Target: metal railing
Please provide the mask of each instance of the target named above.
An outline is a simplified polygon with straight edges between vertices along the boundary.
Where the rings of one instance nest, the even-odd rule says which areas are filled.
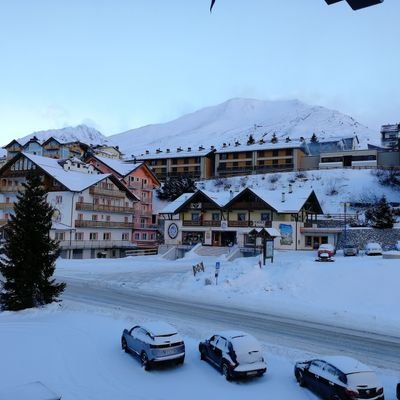
[[[61,240],[59,243],[61,250],[70,249],[94,249],[115,248],[132,248],[134,247],[133,243],[129,241],[107,240]]]
[[[109,196],[112,197],[124,198],[126,197],[126,193],[122,191],[118,190],[107,189],[103,188],[95,187],[90,187],[89,192],[90,194],[95,195]]]

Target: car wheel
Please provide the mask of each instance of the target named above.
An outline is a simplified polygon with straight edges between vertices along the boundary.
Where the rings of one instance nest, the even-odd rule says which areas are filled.
[[[300,370],[297,370],[296,373],[296,378],[298,383],[300,387],[304,387],[306,386],[303,374]]]
[[[126,340],[125,338],[122,338],[121,343],[122,350],[124,350],[127,354],[129,351]]]
[[[225,363],[223,363],[222,366],[222,373],[225,377],[226,380],[229,381],[232,379],[230,371],[228,365]]]
[[[144,352],[142,352],[140,357],[142,365],[146,371],[150,370],[150,363],[147,354]]]

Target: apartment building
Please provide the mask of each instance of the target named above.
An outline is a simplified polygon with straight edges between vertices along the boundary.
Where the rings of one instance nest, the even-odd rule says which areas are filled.
[[[70,258],[122,257],[126,250],[135,247],[132,243],[132,233],[134,226],[134,205],[139,199],[121,183],[113,174],[99,174],[92,165],[87,164],[76,158],[65,160],[61,160],[20,152],[0,169],[0,226],[4,227],[12,213],[18,190],[23,190],[22,184],[26,179],[27,173],[31,170],[36,170],[40,175],[47,194],[47,200],[55,209],[52,228],[50,233],[51,237],[60,240],[61,257]]]
[[[189,176],[195,180],[206,179],[212,177],[214,172],[214,156],[215,150],[213,145],[209,150],[200,145],[197,150],[190,147],[186,149],[179,147],[174,151],[167,148],[164,152],[160,148],[153,154],[148,151],[131,159],[133,163],[140,161],[144,161],[162,183],[169,177]]]
[[[297,141],[278,142],[274,143],[261,141],[257,143],[248,145],[241,145],[238,141],[233,145],[224,144],[222,148],[215,152],[215,165],[214,173],[215,177],[223,177],[253,174],[258,174],[271,172],[290,171],[301,168],[302,160],[306,155],[306,148],[303,142]]]
[[[397,148],[397,150],[399,150],[400,144],[400,123],[396,124],[391,124],[383,125],[382,124],[380,133],[381,135],[381,144],[383,147],[390,148]]]
[[[121,160],[104,157],[93,154],[88,154],[85,161],[93,166],[102,173],[111,173],[131,191],[139,200],[135,204],[134,223],[132,239],[134,244],[139,248],[154,248],[158,246],[159,233],[158,226],[158,214],[153,212],[153,197],[154,189],[160,187],[161,183],[155,175],[144,162],[128,163]]]

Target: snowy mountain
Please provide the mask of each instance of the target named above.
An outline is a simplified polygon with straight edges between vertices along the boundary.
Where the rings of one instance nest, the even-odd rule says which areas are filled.
[[[378,144],[379,134],[356,121],[351,117],[342,113],[319,106],[312,106],[296,100],[266,101],[251,99],[235,98],[218,105],[205,108],[183,116],[175,120],[161,124],[150,125],[120,133],[109,137],[112,142],[120,146],[127,155],[137,155],[143,153],[146,149],[152,152],[159,148],[163,149],[184,146],[196,147],[202,145],[209,146],[214,145],[217,149],[224,143],[232,143],[237,140],[244,144],[251,133],[256,140],[268,140],[274,132],[278,138],[297,138],[301,137],[310,138],[314,131],[320,140],[335,137],[351,136],[357,134],[363,147],[368,143]]]
[[[74,127],[71,126],[59,129],[53,129],[41,131],[34,132],[18,140],[21,143],[26,143],[30,139],[35,136],[41,141],[46,141],[49,137],[53,137],[62,142],[66,142],[79,141],[88,144],[103,144],[108,142],[108,138],[107,138],[100,132],[94,128],[87,126],[82,124]]]

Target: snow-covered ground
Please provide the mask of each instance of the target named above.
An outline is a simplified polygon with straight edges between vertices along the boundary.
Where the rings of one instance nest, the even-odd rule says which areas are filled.
[[[43,309],[22,311],[17,313],[7,312],[0,313],[0,353],[4,364],[0,379],[2,388],[39,380],[44,382],[53,390],[63,395],[63,400],[76,399],[165,399],[270,398],[302,400],[315,398],[310,392],[297,386],[293,376],[293,365],[296,360],[311,356],[297,350],[262,343],[268,365],[268,372],[264,377],[246,382],[229,383],[211,366],[199,360],[197,344],[213,328],[208,326],[188,327],[181,322],[178,327],[187,345],[187,357],[183,366],[158,369],[150,372],[144,371],[137,360],[120,350],[120,336],[123,328],[150,318],[148,314],[108,308],[100,308],[65,300],[61,305],[51,305]],[[334,263],[316,263],[314,252],[276,252],[274,262],[260,268],[256,257],[227,262],[224,258],[201,258],[193,253],[177,261],[168,261],[156,256],[119,259],[77,260],[59,260],[57,267],[57,278],[90,280],[94,284],[152,291],[185,299],[199,299],[226,304],[238,303],[245,307],[289,315],[303,313],[306,318],[333,321],[343,325],[364,326],[367,330],[386,332],[398,332],[400,325],[398,306],[400,299],[398,288],[400,273],[400,261],[362,255],[347,259],[339,252]],[[378,374],[384,385],[386,400],[395,400],[396,372],[378,370]],[[192,265],[204,261],[205,272],[193,277]],[[214,277],[216,260],[222,263],[217,286]],[[206,278],[212,283],[205,285]],[[151,319],[163,317],[152,315]]]

